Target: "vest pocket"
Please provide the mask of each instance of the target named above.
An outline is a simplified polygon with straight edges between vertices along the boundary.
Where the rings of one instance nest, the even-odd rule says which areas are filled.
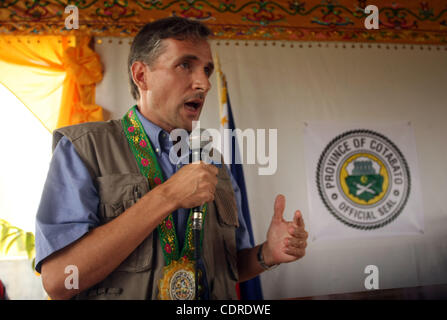
[[[93,288],[87,291],[87,297],[91,299],[97,299],[102,296],[105,299],[112,299],[117,298],[122,294],[123,290],[122,288]]]
[[[149,191],[149,185],[147,179],[143,176],[139,174],[115,174],[111,175],[97,177],[98,193],[100,200],[100,206],[99,211],[100,217],[105,223],[119,215],[138,201],[143,195]]]
[[[108,223],[115,218],[131,207],[143,196],[149,191],[149,185],[147,179],[143,176],[139,174],[115,174],[97,178],[99,198],[100,198],[99,211],[100,219],[102,224]],[[121,264],[115,271],[136,272],[141,272],[151,269],[153,250],[153,236],[151,233]]]

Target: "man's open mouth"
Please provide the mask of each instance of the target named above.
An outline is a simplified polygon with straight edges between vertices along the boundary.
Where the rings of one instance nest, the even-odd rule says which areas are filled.
[[[185,102],[185,104],[184,104],[187,109],[191,111],[196,111],[202,106],[202,102],[200,101],[187,101],[189,102]]]
[[[186,103],[185,104],[185,105],[191,108],[192,108],[196,109],[200,107],[200,103],[192,102],[188,102]]]

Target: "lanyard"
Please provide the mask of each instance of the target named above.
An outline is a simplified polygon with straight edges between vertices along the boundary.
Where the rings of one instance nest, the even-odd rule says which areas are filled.
[[[144,176],[148,178],[149,184],[151,189],[164,182],[163,175],[157,160],[156,156],[149,139],[136,113],[136,104],[125,114],[121,121],[128,143],[135,158],[140,171]],[[160,224],[157,228],[166,266],[170,265],[173,260],[186,259],[190,261],[194,261],[193,250],[194,252],[194,246],[192,228],[192,211],[191,209],[187,222],[184,245],[180,252],[177,236],[175,230],[173,218],[171,212]],[[200,235],[200,248],[202,245],[204,228],[202,228]],[[205,220],[207,209],[206,203],[203,210],[203,220]]]

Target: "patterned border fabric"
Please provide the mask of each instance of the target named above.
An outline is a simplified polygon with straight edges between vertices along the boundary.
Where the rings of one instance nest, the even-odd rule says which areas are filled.
[[[432,44],[447,44],[447,2],[443,0],[408,1],[400,0],[310,0],[306,1],[294,0],[261,1],[239,0],[138,0],[134,1],[114,0],[86,0],[82,1],[40,0],[21,1],[15,0],[0,0],[0,34],[68,34],[81,32],[94,36],[134,36],[143,25],[160,18],[170,16],[179,16],[203,21],[214,31],[214,38],[223,39],[297,41],[334,41],[377,42]],[[369,5],[375,5],[379,8],[379,30],[368,30],[365,26],[365,20],[370,14],[366,14],[364,9]],[[79,14],[79,30],[66,30],[65,19],[70,15],[64,11],[67,5],[77,5]]]

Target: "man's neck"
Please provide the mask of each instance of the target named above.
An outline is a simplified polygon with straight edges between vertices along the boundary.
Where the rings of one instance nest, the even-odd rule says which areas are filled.
[[[137,103],[137,108],[140,114],[148,120],[165,131],[169,133],[176,128],[172,128],[164,123],[161,119],[157,118],[153,113],[149,112],[143,113],[141,106],[138,104]]]

